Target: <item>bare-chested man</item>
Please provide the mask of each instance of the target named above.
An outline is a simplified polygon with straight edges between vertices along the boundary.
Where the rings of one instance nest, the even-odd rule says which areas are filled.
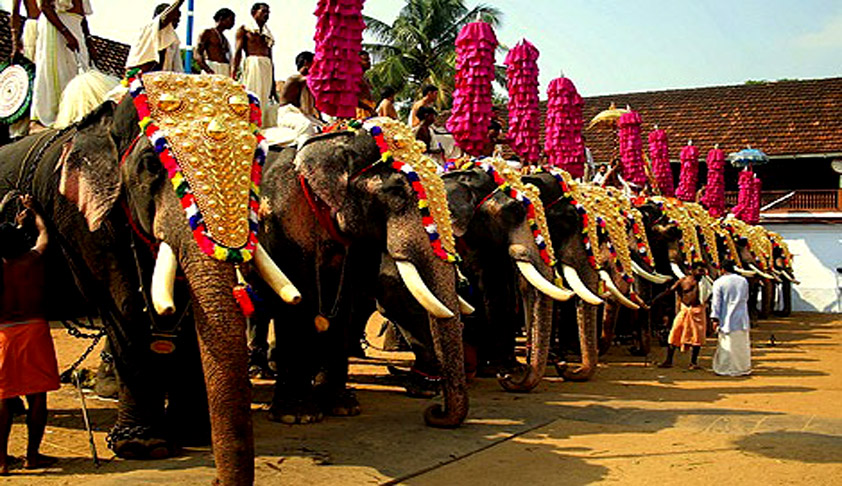
[[[690,369],[699,369],[698,362],[698,357],[706,335],[706,323],[705,308],[700,299],[699,283],[705,275],[705,265],[700,262],[695,262],[692,267],[691,273],[673,284],[670,288],[658,295],[653,301],[676,291],[680,299],[679,310],[674,320],[668,339],[669,345],[667,357],[660,367],[667,368],[672,367],[675,350],[681,347],[683,351],[689,345],[692,349]]]
[[[358,102],[356,113],[358,119],[365,119],[376,116],[376,105],[373,98],[372,87],[369,81],[366,77],[366,73],[371,67],[371,62],[370,55],[366,50],[361,50],[359,56],[363,73],[359,87]]]
[[[222,8],[215,13],[213,18],[216,23],[216,27],[207,29],[200,35],[196,51],[196,61],[204,73],[231,76],[231,48],[224,32],[232,28],[235,22],[235,15],[233,11],[227,8]]]
[[[277,94],[275,89],[274,70],[272,56],[272,48],[274,44],[274,37],[266,24],[269,18],[270,8],[268,4],[261,2],[253,4],[251,11],[251,18],[236,32],[235,51],[231,71],[232,77],[236,77],[242,60],[242,75],[241,80],[247,89],[257,95],[263,110],[263,122],[265,127],[270,120],[266,117],[269,111],[265,109],[271,97],[277,100]]]
[[[38,32],[35,55],[36,72],[32,105],[32,118],[45,126],[51,126],[56,119],[62,89],[78,74],[80,67],[87,70],[90,59],[90,35],[86,18],[92,11],[89,0],[41,0],[40,5],[42,15],[38,19]]]
[[[420,124],[421,120],[417,114],[419,109],[423,106],[433,107],[438,97],[439,90],[438,87],[431,85],[425,85],[422,89],[422,98],[415,102],[412,106],[410,114],[410,126],[414,128]]]

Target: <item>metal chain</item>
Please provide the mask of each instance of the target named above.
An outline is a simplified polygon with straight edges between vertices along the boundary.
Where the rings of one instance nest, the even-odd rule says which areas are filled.
[[[92,338],[93,341],[77,360],[66,370],[60,375],[60,382],[67,383],[71,382],[71,378],[73,373],[80,364],[84,361],[97,345],[103,336],[105,336],[105,330],[101,330],[99,334]]]

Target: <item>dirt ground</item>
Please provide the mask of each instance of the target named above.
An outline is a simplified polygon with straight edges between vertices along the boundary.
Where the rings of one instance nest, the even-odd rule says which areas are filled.
[[[506,394],[493,379],[478,379],[470,386],[471,410],[467,422],[459,430],[435,430],[424,426],[421,413],[431,401],[408,398],[389,382],[384,364],[406,361],[408,354],[368,352],[371,359],[357,360],[352,367],[353,381],[364,412],[357,418],[329,418],[317,425],[285,426],[267,421],[265,408],[271,396],[271,382],[255,381],[256,482],[260,485],[343,484],[471,485],[623,483],[628,484],[793,484],[828,485],[842,482],[842,316],[803,314],[789,318],[764,321],[752,333],[755,372],[751,377],[721,378],[708,371],[687,371],[687,355],[680,356],[677,367],[664,371],[620,348],[612,349],[591,383],[562,382],[550,369],[544,382],[530,394]],[[149,485],[153,484],[208,485],[215,474],[210,449],[192,449],[175,459],[139,462],[116,459],[105,446],[105,434],[115,418],[115,403],[87,397],[102,465],[93,467],[76,390],[68,385],[50,395],[50,417],[42,452],[61,458],[56,467],[38,472],[13,471],[13,476],[0,479],[0,485]],[[87,344],[57,328],[53,330],[62,369],[79,355]],[[23,455],[25,427],[18,419],[11,435],[10,454]],[[709,368],[714,344],[711,340],[703,352],[702,365]],[[657,349],[652,359],[662,360],[664,351]],[[97,354],[84,365],[93,369]],[[770,346],[770,335],[774,334],[776,346]]]

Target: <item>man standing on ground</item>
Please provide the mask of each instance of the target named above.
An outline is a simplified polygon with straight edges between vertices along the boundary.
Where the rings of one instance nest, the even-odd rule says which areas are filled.
[[[49,326],[45,316],[44,288],[46,279],[43,254],[47,245],[47,234],[44,222],[34,207],[32,196],[25,196],[20,199],[25,208],[18,219],[34,218],[34,225],[38,233],[34,246],[29,243],[25,228],[6,223],[0,226],[0,256],[2,260],[2,297],[0,301],[0,443],[0,475],[7,475],[9,471],[7,447],[12,424],[12,401],[20,396],[26,396],[28,407],[26,420],[28,436],[28,441],[25,464],[25,469],[38,469],[50,466],[56,459],[40,454],[39,450],[45,429],[47,417],[46,393],[60,388],[56,357]]]
[[[154,11],[153,20],[142,29],[137,41],[131,47],[126,63],[126,69],[139,68],[142,72],[161,71],[182,72],[184,71],[180,53],[180,41],[175,31],[180,21],[181,15],[180,8],[185,0],[178,0],[171,4],[159,4]]]
[[[732,376],[739,376],[751,374],[750,327],[748,308],[749,287],[748,281],[743,277],[735,273],[735,263],[731,259],[723,263],[724,274],[714,282],[712,293],[712,310],[711,314],[714,331],[718,333],[718,345],[713,361],[713,370],[717,375]]]
[[[413,104],[410,114],[410,126],[413,128],[421,124],[422,120],[418,117],[418,111],[422,106],[433,107],[437,100],[439,91],[437,87],[432,85],[425,85],[422,90],[422,97]]]
[[[692,349],[691,360],[689,368],[692,370],[699,369],[698,362],[698,357],[706,335],[706,325],[705,308],[702,304],[699,295],[699,281],[703,278],[705,270],[703,263],[697,262],[692,267],[691,274],[679,280],[668,289],[657,296],[653,302],[668,294],[677,292],[680,298],[679,311],[675,318],[668,339],[669,347],[666,359],[659,367],[664,368],[672,367],[675,352],[679,347],[683,350],[689,345]]]
[[[235,22],[235,15],[233,11],[227,8],[222,8],[215,13],[213,18],[216,23],[216,27],[207,29],[200,35],[196,51],[196,61],[204,73],[231,76],[231,48],[224,32],[232,28]]]
[[[273,35],[266,24],[270,13],[269,4],[260,2],[253,5],[251,11],[251,17],[236,33],[236,47],[231,69],[232,77],[236,77],[237,71],[242,60],[242,81],[246,88],[258,97],[263,111],[263,126],[268,126],[267,108],[270,97],[278,98],[275,89],[274,70],[272,56],[272,48],[274,44]]]
[[[31,112],[33,119],[48,127],[55,123],[63,88],[78,74],[80,69],[87,70],[89,66],[89,47],[90,34],[86,18],[92,11],[89,0],[41,0],[41,14],[38,20],[38,30],[35,57],[36,71]]]

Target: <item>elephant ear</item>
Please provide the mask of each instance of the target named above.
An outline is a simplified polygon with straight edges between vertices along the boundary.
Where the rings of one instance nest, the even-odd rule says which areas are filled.
[[[56,169],[61,173],[59,191],[66,199],[75,205],[85,218],[90,231],[96,231],[120,195],[121,184],[118,149],[110,133],[114,118],[114,103],[109,101],[101,105],[80,121],[73,137],[63,145]]]
[[[294,166],[299,175],[303,177],[310,189],[333,210],[337,210],[343,203],[347,193],[351,167],[357,155],[351,144],[354,134],[350,132],[336,132],[327,134],[315,136],[307,140],[299,149],[295,157]]]

